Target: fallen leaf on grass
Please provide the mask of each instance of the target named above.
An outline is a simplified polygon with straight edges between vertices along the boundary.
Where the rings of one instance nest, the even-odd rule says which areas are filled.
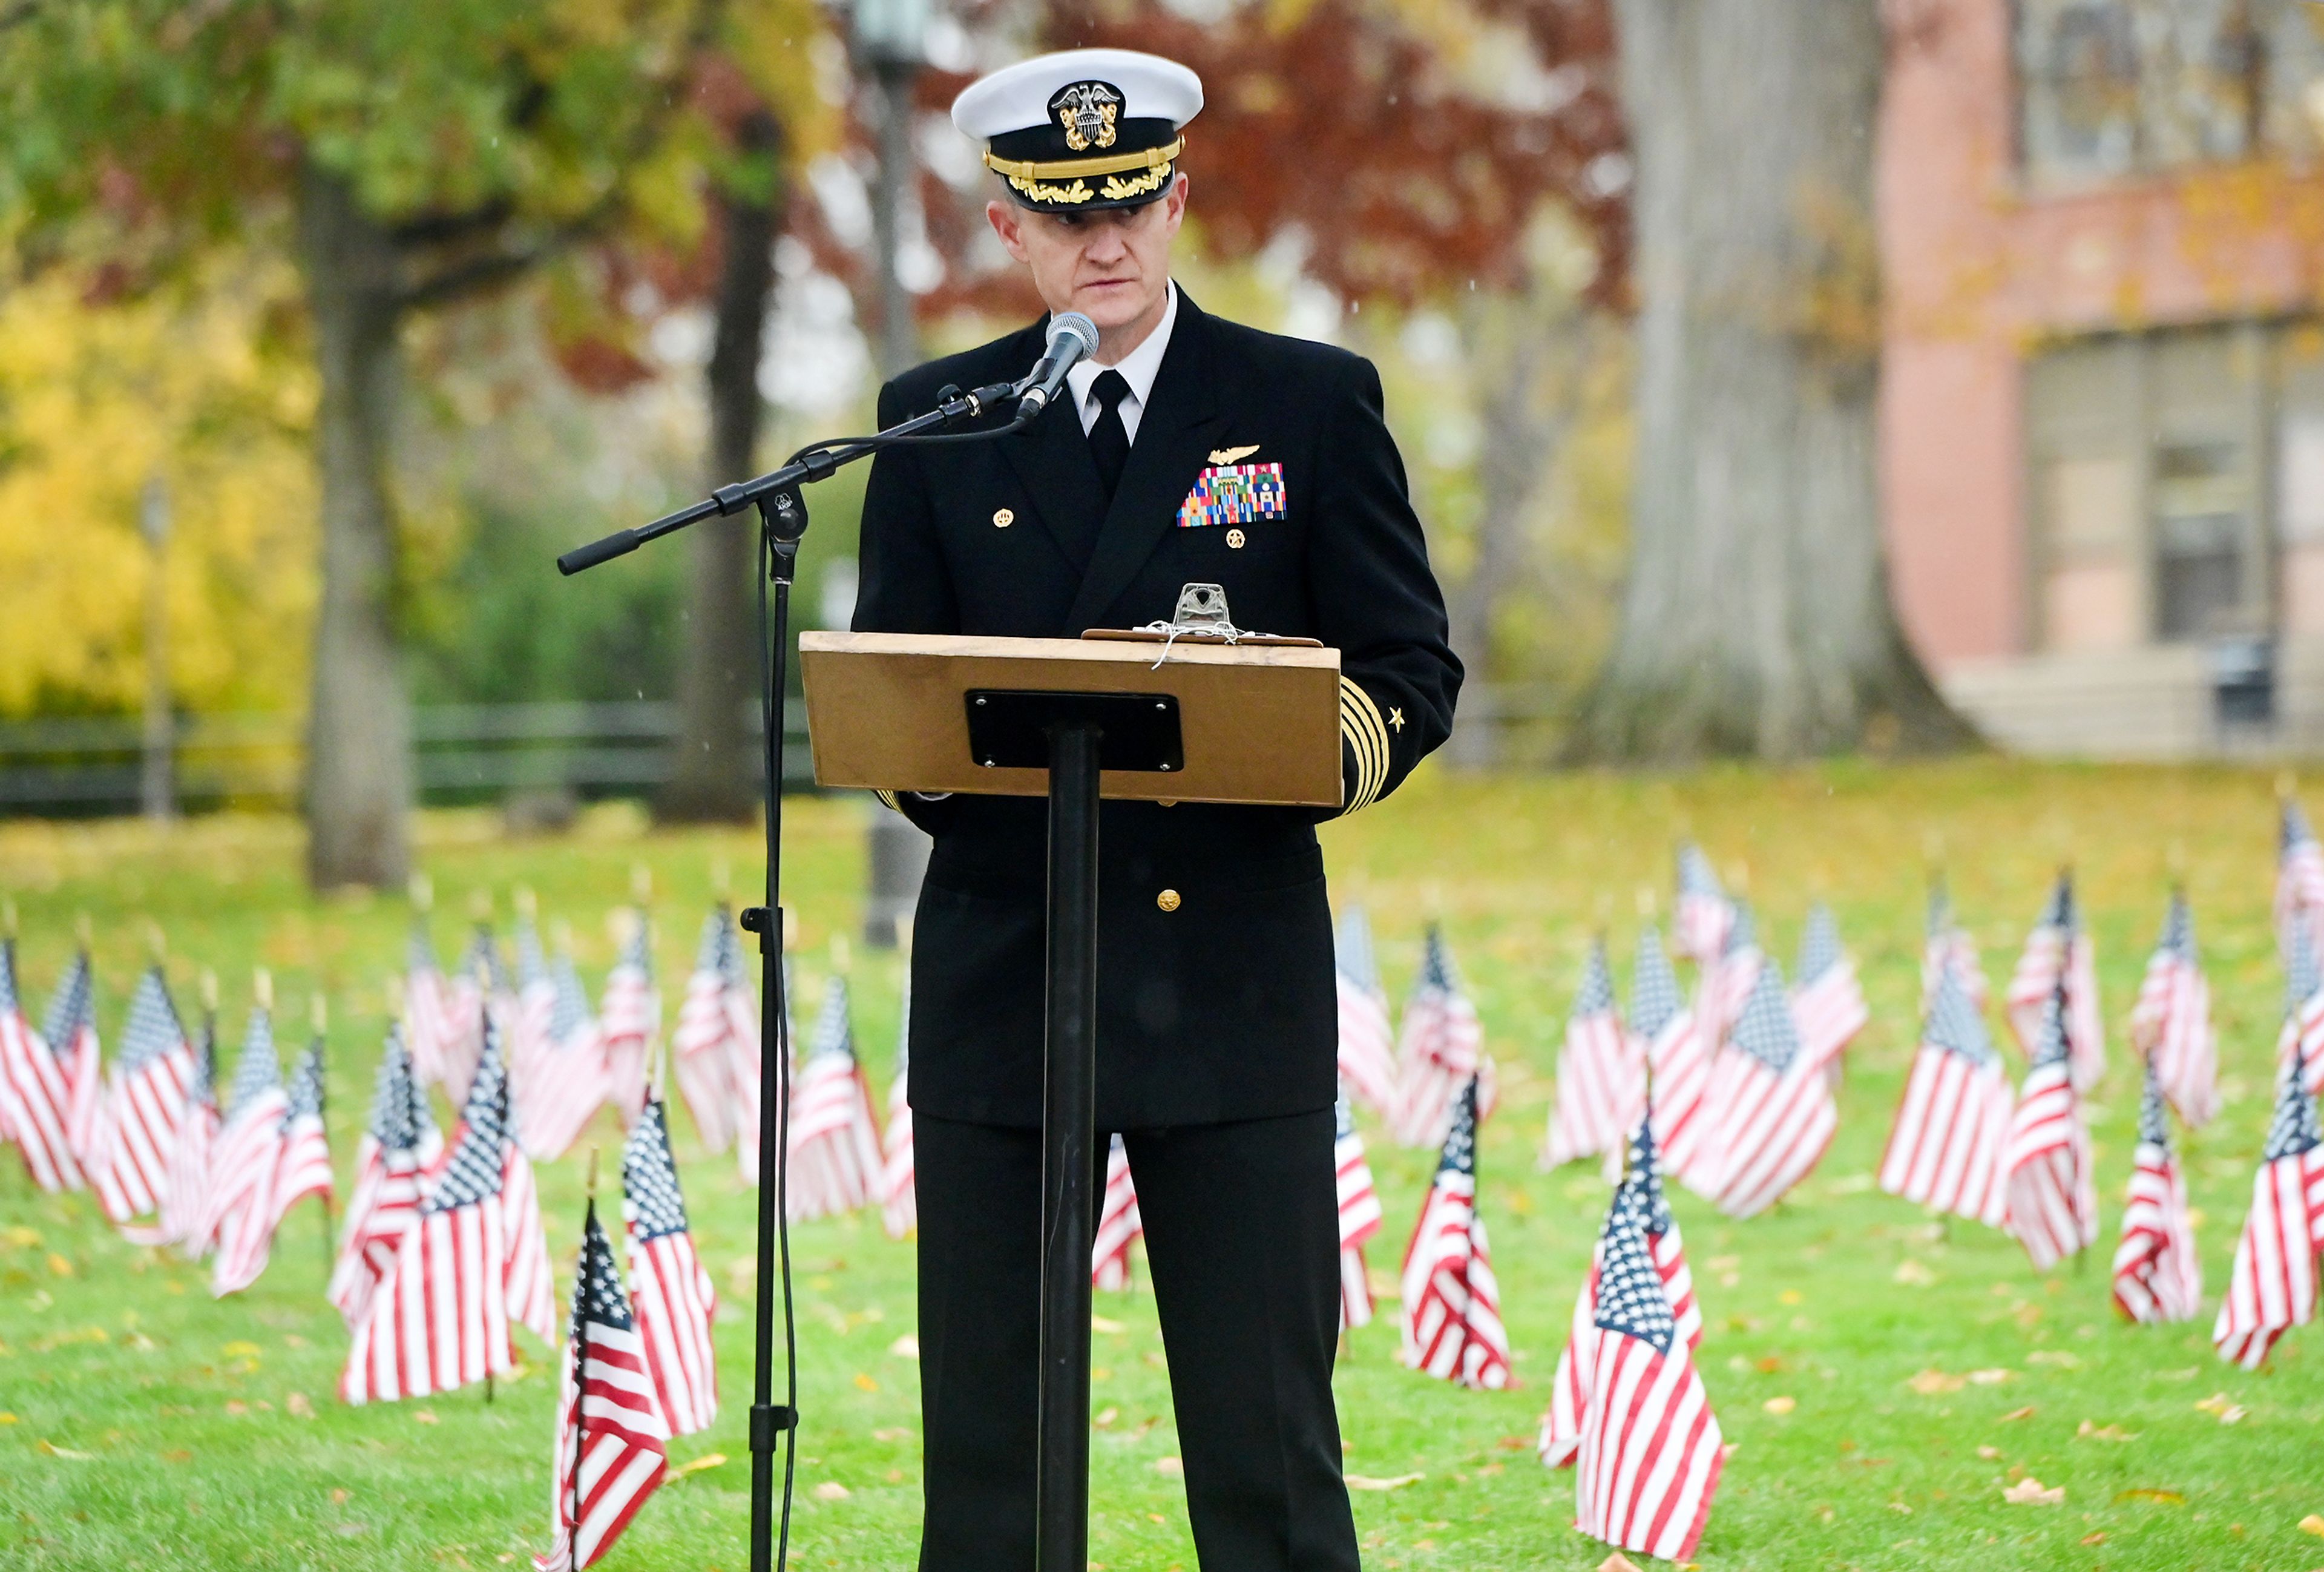
[[[2080,1422],[2076,1433],[2078,1438],[2088,1438],[2112,1441],[2126,1441],[2136,1438],[2137,1433],[2125,1431],[2117,1425],[2095,1426],[2088,1419]]]
[[[63,1459],[77,1461],[95,1461],[94,1454],[60,1447],[44,1438],[38,1442],[38,1449],[45,1454]]]
[[[294,1391],[288,1395],[285,1401],[285,1411],[291,1417],[302,1419],[311,1419],[316,1417],[315,1410],[309,1399],[302,1392]]]
[[[1092,1422],[1094,1427],[1100,1429],[1111,1428],[1120,1418],[1120,1410],[1118,1406],[1109,1405],[1093,1418]]]
[[[224,1412],[230,1417],[244,1417],[249,1411],[249,1404],[240,1400],[229,1400],[224,1406]]]
[[[1777,1373],[1784,1368],[1784,1362],[1778,1355],[1766,1355],[1756,1361],[1753,1367],[1762,1373]]]
[[[412,1417],[416,1423],[433,1426],[440,1422],[435,1411],[424,1409],[414,1410]]]
[[[1934,1368],[1928,1368],[1908,1379],[1907,1384],[1912,1391],[1920,1395],[1936,1395],[1959,1390],[1966,1384],[1966,1377],[1950,1374]]]
[[[847,1499],[851,1493],[847,1487],[835,1481],[825,1481],[815,1485],[812,1493],[815,1498],[821,1501],[836,1501]]]
[[[906,1334],[898,1337],[890,1346],[888,1352],[893,1356],[916,1360],[921,1356],[916,1336]]]
[[[19,1422],[17,1416],[12,1412],[0,1411],[0,1426],[14,1425]]]
[[[2183,1493],[2172,1490],[2146,1487],[2140,1487],[2120,1491],[2115,1498],[2116,1503],[2134,1501],[2172,1505],[2184,1504]]]
[[[1424,1480],[1426,1476],[1425,1473],[1416,1472],[1389,1477],[1374,1477],[1357,1475],[1345,1475],[1344,1483],[1349,1489],[1366,1492],[1383,1492],[1393,1491]],[[1175,1464],[1177,1459],[1165,1459]]]
[[[2026,1405],[2001,1416],[2001,1422],[2010,1422],[2032,1417],[2036,1411],[2034,1405]]]
[[[1983,1386],[2002,1384],[2013,1378],[2015,1373],[2007,1368],[1989,1368],[1968,1372],[1966,1378],[1970,1384]]]
[[[2310,1513],[2301,1519],[2296,1526],[2301,1531],[2324,1538],[2324,1515]]]
[[[853,1378],[853,1384],[859,1389],[867,1392],[875,1392],[879,1390],[877,1382],[867,1373],[858,1372]]]
[[[18,1225],[5,1229],[4,1235],[11,1244],[23,1248],[36,1248],[42,1242],[42,1235],[32,1228]]]
[[[1594,1572],[1641,1572],[1637,1565],[1617,1550],[1599,1565]]]
[[[329,1494],[330,1501],[335,1504],[343,1504],[350,1499],[351,1493],[346,1488],[334,1488]]]
[[[2083,1537],[2080,1543],[2086,1546],[2096,1546],[2105,1542],[2107,1534],[2103,1530],[2096,1530]]]
[[[1999,1448],[1986,1445],[1981,1445],[1977,1449],[1978,1456],[1983,1460],[1997,1460],[2002,1455]]]
[[[2037,1478],[2029,1475],[2025,1479],[2004,1489],[2005,1500],[2011,1503],[2052,1506],[2062,1504],[2066,1493],[2064,1487],[2045,1488]]]
[[[681,1479],[692,1475],[723,1466],[728,1460],[725,1454],[714,1452],[699,1456],[669,1470],[667,1478],[672,1480]]]
[[[907,1427],[875,1429],[872,1433],[875,1441],[890,1444],[906,1441],[911,1438],[913,1432]]]
[[[2233,1403],[2223,1392],[2215,1393],[2208,1398],[2198,1401],[2193,1405],[2198,1410],[2214,1413],[2221,1424],[2235,1424],[2246,1416],[2246,1410],[2242,1405]]]
[[[1170,1477],[1183,1477],[1184,1470],[1182,1459],[1176,1456],[1166,1456],[1157,1459],[1154,1466],[1156,1473]],[[1355,1482],[1360,1476],[1350,1476],[1346,1482],[1351,1488],[1363,1488]]]
[[[2050,1365],[2065,1369],[2077,1369],[2083,1364],[2079,1356],[2064,1350],[2034,1350],[2026,1355],[2028,1363]]]
[[[1920,1262],[1908,1258],[1900,1263],[1893,1274],[1893,1281],[1899,1284],[1916,1287],[1932,1287],[1938,1280],[1935,1273]]]
[[[46,1264],[52,1275],[61,1278],[71,1278],[75,1273],[71,1262],[60,1253],[51,1253],[48,1256]]]
[[[1763,1409],[1769,1413],[1779,1415],[1787,1414],[1793,1411],[1796,1406],[1796,1401],[1792,1396],[1781,1395],[1766,1400],[1762,1405]]]
[[[1091,1321],[1092,1330],[1096,1333],[1109,1335],[1120,1335],[1127,1329],[1123,1324],[1105,1317],[1093,1315]]]
[[[1786,1306],[1795,1306],[1804,1302],[1804,1295],[1799,1290],[1784,1290],[1778,1295],[1779,1302]]]

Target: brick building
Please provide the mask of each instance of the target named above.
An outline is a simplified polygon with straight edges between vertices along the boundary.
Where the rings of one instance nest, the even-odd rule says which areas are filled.
[[[1881,436],[1886,534],[1905,626],[1949,693],[1997,740],[2031,752],[2174,758],[2239,751],[2324,752],[2324,7],[2300,0],[1904,0],[1883,110],[1879,217],[1886,318]],[[2250,685],[2221,712],[2216,674],[2239,666],[2273,681],[2267,719]]]

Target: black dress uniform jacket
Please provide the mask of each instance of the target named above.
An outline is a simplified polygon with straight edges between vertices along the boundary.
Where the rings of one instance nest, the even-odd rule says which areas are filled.
[[[1181,291],[1176,321],[1110,507],[1069,393],[1018,434],[991,442],[890,448],[874,460],[863,506],[856,631],[1055,638],[1169,619],[1187,582],[1222,584],[1234,623],[1250,631],[1314,637],[1342,652],[1343,812],[1385,797],[1448,734],[1462,675],[1372,365],[1338,348],[1268,334],[1204,314]],[[1101,809],[1096,1103],[1099,1129],[1146,1129],[1270,1117],[1330,1107],[1337,1093],[1333,936],[1314,809],[1107,800]],[[965,1123],[1038,1127],[1042,1111],[1047,806],[1044,799],[959,795],[899,805],[936,843],[916,916],[908,1096],[915,1110]],[[915,369],[883,388],[878,412],[882,428],[933,406],[945,385],[977,386],[1021,375],[1043,352],[1043,322],[982,347]],[[1283,513],[1233,525],[1180,526],[1181,504],[1204,470],[1222,464],[1281,465]]]

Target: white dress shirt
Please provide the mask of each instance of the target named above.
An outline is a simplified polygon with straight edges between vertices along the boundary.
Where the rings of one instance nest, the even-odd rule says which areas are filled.
[[[1107,366],[1089,358],[1078,362],[1067,372],[1067,379],[1085,434],[1092,429],[1102,408],[1092,391],[1097,377],[1108,369],[1119,371],[1129,384],[1129,392],[1118,406],[1127,437],[1134,445],[1143,410],[1168,345],[1177,309],[1178,297],[1174,280],[1167,284],[1165,311],[1157,326],[1139,346],[1114,365]]]

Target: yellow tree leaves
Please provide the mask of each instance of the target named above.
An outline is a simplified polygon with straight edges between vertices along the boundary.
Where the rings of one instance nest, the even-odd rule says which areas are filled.
[[[172,523],[166,576],[172,690],[182,707],[293,709],[302,705],[316,589],[315,511],[306,432],[313,404],[313,375],[300,356],[270,349],[272,309],[294,288],[287,269],[235,259],[208,271],[192,289],[121,304],[88,306],[61,272],[0,296],[0,715],[44,710],[134,711],[144,694],[144,607],[150,561],[138,525],[140,494],[157,476],[166,489]]]

